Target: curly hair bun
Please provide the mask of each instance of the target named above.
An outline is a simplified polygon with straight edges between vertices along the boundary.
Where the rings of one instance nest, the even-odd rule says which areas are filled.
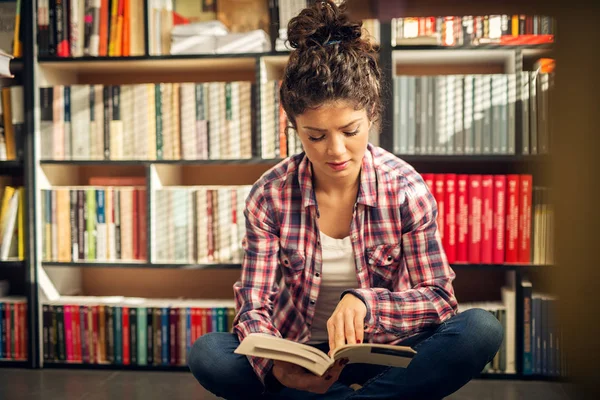
[[[304,9],[295,17],[290,20],[287,31],[288,40],[291,47],[300,51],[313,46],[325,46],[329,44],[339,43],[350,44],[357,41],[360,41],[362,29],[362,22],[354,22],[349,20],[348,16],[344,13],[346,6],[344,3],[338,7],[332,0],[317,1],[310,7]]]

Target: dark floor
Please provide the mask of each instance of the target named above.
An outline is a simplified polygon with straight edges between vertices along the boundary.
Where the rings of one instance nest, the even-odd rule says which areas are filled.
[[[0,369],[0,400],[114,400],[118,399],[137,400],[174,400],[178,399],[191,400],[209,400],[217,398],[201,388],[190,374],[184,372],[110,371],[68,370],[38,370]],[[561,383],[496,380],[473,380],[446,400],[463,400],[467,399],[488,400],[510,400],[517,399],[540,400],[577,400],[570,387]]]

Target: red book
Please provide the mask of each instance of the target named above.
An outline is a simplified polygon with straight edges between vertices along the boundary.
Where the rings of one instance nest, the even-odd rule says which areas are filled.
[[[456,247],[457,238],[456,215],[456,194],[457,174],[449,173],[445,175],[445,214],[444,218],[445,224],[444,231],[445,235],[444,242],[444,247],[448,261],[451,264],[456,262]]]
[[[139,248],[139,202],[138,200],[139,196],[139,192],[136,188],[132,192],[132,213],[131,217],[132,221],[132,233],[133,259],[138,260],[140,259]]]
[[[520,186],[519,219],[518,223],[519,229],[518,263],[531,263],[531,218],[532,196],[532,175],[521,175],[520,179],[521,187]]]
[[[21,347],[19,340],[20,334],[19,319],[20,321],[19,314],[19,307],[17,302],[13,306],[13,333],[14,337],[13,341],[14,345],[13,350],[12,359],[19,359]]]
[[[468,198],[468,175],[462,174],[457,176],[457,210],[456,214],[457,234],[457,244],[456,263],[466,263],[468,260],[468,219],[469,215]]]
[[[169,355],[170,365],[177,365],[177,355],[178,357],[177,350],[177,330],[178,320],[177,316],[178,316],[176,308],[172,307],[169,310]]]
[[[20,309],[20,320],[21,328],[20,332],[21,336],[21,359],[26,360],[28,356],[27,347],[27,342],[28,338],[27,333],[28,332],[27,325],[27,303],[22,303],[19,305]]]
[[[520,176],[512,174],[513,175],[507,175],[507,192],[506,213],[505,262],[508,263],[518,263],[518,249],[519,231],[518,227],[519,209]]]
[[[505,261],[505,219],[506,213],[505,209],[506,203],[506,175],[494,175],[494,200],[493,223],[493,243],[492,260],[494,264],[503,264]]]
[[[433,195],[434,191],[434,179],[435,175],[432,173],[425,173],[421,175],[424,181],[427,185],[429,189],[429,190]]]
[[[481,264],[492,264],[492,254],[493,244],[492,240],[493,236],[493,175],[482,175],[482,229],[481,233],[482,237],[481,244]]]
[[[98,317],[99,319],[99,306],[95,304],[92,308],[92,347],[93,349],[92,362],[99,364],[101,363],[102,359],[100,355],[99,334]]]
[[[15,351],[11,347],[11,338],[12,334],[11,319],[10,314],[11,316],[11,307],[14,307],[14,305],[6,302],[4,310],[5,312],[3,317],[4,319],[4,328],[6,333],[5,340],[5,346],[4,353],[6,358],[12,359],[11,351]]]
[[[444,174],[434,174],[434,196],[437,203],[438,211],[437,222],[439,235],[442,241],[444,249],[446,248],[445,225],[445,178]]]
[[[481,263],[481,230],[482,226],[481,222],[482,210],[482,175],[469,175],[469,222],[468,245],[468,262],[472,264],[477,264]]]
[[[122,309],[122,331],[121,329],[122,335],[122,361],[123,365],[130,365],[130,335],[129,312],[129,308],[123,306]]]

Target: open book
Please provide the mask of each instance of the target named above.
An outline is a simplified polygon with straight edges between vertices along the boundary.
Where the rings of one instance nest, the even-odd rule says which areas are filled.
[[[235,351],[236,354],[240,354],[289,362],[303,367],[321,377],[338,359],[348,358],[350,363],[358,363],[375,364],[394,367],[407,367],[416,353],[412,348],[401,346],[365,343],[361,344],[350,344],[337,348],[331,357],[327,354],[314,347],[289,340],[262,333],[251,333],[242,341]]]

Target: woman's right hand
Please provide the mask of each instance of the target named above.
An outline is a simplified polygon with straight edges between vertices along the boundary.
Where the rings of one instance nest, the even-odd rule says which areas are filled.
[[[344,359],[338,361],[320,377],[295,364],[276,360],[275,359],[272,371],[273,376],[284,386],[294,389],[308,391],[313,393],[322,394],[326,393],[333,383],[337,381],[345,364]]]

